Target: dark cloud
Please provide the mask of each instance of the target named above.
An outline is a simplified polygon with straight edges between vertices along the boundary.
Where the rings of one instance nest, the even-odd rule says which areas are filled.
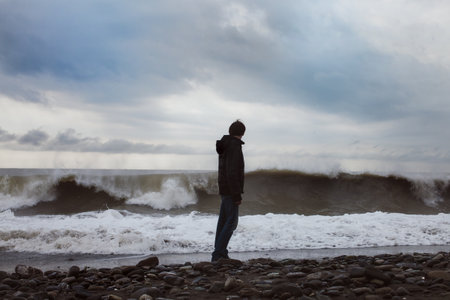
[[[114,139],[103,141],[98,138],[84,137],[73,129],[67,129],[66,131],[58,133],[54,138],[50,138],[50,135],[41,130],[32,130],[17,139],[19,146],[9,145],[5,147],[22,149],[21,145],[30,145],[35,146],[34,150],[49,151],[89,152],[104,153],[119,153],[160,154],[196,154],[200,152],[188,146],[141,143],[132,142],[122,139]],[[16,136],[0,129],[0,142],[8,142],[16,140]]]
[[[151,101],[162,95],[172,95],[191,88],[187,81],[196,81],[211,87],[217,92],[235,101],[298,104],[360,120],[376,121],[403,117],[410,112],[405,108],[407,103],[424,101],[430,95],[447,95],[449,91],[450,73],[439,66],[429,66],[405,56],[382,53],[359,34],[352,24],[334,12],[334,7],[325,1],[287,1],[282,3],[269,1],[222,2],[202,1],[166,1],[150,4],[146,1],[134,1],[132,6],[119,1],[62,1],[44,0],[40,1],[10,0],[0,2],[0,66],[6,79],[0,86],[2,92],[16,99],[38,102],[45,102],[45,90],[60,90],[77,96],[89,103],[132,102],[144,98]]]
[[[12,141],[16,139],[16,136],[13,134],[11,134],[1,128],[0,129],[0,142],[7,142]]]
[[[36,130],[31,130],[24,135],[19,138],[18,141],[19,144],[36,146],[40,146],[41,145],[49,139],[49,135],[45,132],[41,130],[35,129]]]

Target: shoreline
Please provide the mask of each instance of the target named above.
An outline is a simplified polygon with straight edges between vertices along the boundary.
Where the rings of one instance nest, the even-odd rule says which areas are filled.
[[[161,265],[183,264],[187,262],[193,263],[204,262],[209,262],[211,258],[211,253],[187,253],[139,254],[135,255],[131,254],[82,254],[78,253],[60,254],[44,254],[32,252],[11,252],[5,251],[0,253],[0,271],[10,272],[14,272],[15,267],[20,264],[34,267],[44,271],[51,270],[56,270],[67,271],[70,267],[75,265],[81,268],[109,268],[120,267],[130,265],[136,265],[139,261],[151,256],[157,256]],[[312,259],[319,260],[325,258],[331,258],[341,256],[373,256],[385,254],[396,254],[427,253],[450,252],[450,245],[436,245],[426,246],[420,245],[418,246],[390,246],[378,247],[344,248],[306,249],[284,250],[253,251],[243,252],[230,252],[230,257],[242,261],[247,261],[253,259],[264,258],[276,260],[291,259]]]
[[[222,259],[213,263],[208,261],[192,262],[198,259],[202,260],[206,253],[195,255],[160,256],[161,260],[156,256],[127,256],[103,258],[95,257],[102,267],[96,268],[79,266],[83,260],[73,257],[69,258],[65,257],[72,266],[66,271],[51,268],[46,271],[24,264],[18,264],[13,272],[0,271],[0,299],[111,299],[115,300],[138,299],[296,299],[308,300],[357,299],[373,300],[390,299],[450,299],[450,252],[421,253],[416,251],[424,250],[441,249],[437,246],[410,247],[385,247],[364,249],[341,249],[331,252],[339,249],[321,249],[315,254],[303,253],[301,259],[285,258],[280,257],[293,255],[292,251],[263,252],[232,253],[234,257],[239,256],[248,258],[247,262],[236,259]],[[106,261],[127,262],[127,266],[105,267]],[[191,258],[183,263],[166,264],[169,258],[177,260]],[[326,253],[336,255],[315,259],[304,255],[321,256]],[[368,253],[369,249],[373,255],[361,255],[364,251]],[[385,251],[398,252],[394,254],[386,254]],[[261,257],[271,255],[278,258]]]

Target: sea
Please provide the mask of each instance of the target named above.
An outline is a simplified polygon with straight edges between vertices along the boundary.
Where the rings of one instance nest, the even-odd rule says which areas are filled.
[[[0,255],[10,253],[119,255],[142,255],[208,253],[212,252],[220,203],[216,171],[156,170],[95,170],[73,169],[0,169]],[[246,172],[245,187],[238,226],[229,244],[231,253],[279,250],[372,248],[391,246],[415,246],[450,245],[450,174],[382,174],[341,172],[317,173],[275,169]]]

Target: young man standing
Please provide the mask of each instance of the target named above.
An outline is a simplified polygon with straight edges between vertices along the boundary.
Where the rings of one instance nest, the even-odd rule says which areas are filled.
[[[244,134],[246,129],[243,123],[238,120],[229,125],[229,135],[224,135],[221,140],[216,141],[216,150],[219,156],[218,177],[219,192],[221,197],[221,201],[220,212],[217,227],[215,241],[215,249],[212,255],[212,262],[222,258],[229,258],[227,247],[230,239],[238,223],[239,206],[241,203],[244,184],[244,160],[241,146],[245,143],[241,139]]]

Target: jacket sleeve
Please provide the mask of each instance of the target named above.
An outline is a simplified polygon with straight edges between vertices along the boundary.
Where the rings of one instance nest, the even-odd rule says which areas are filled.
[[[240,180],[242,153],[241,146],[234,142],[228,149],[226,164],[226,173],[228,185],[229,189],[234,201],[238,201],[241,200],[241,193],[242,189]]]

